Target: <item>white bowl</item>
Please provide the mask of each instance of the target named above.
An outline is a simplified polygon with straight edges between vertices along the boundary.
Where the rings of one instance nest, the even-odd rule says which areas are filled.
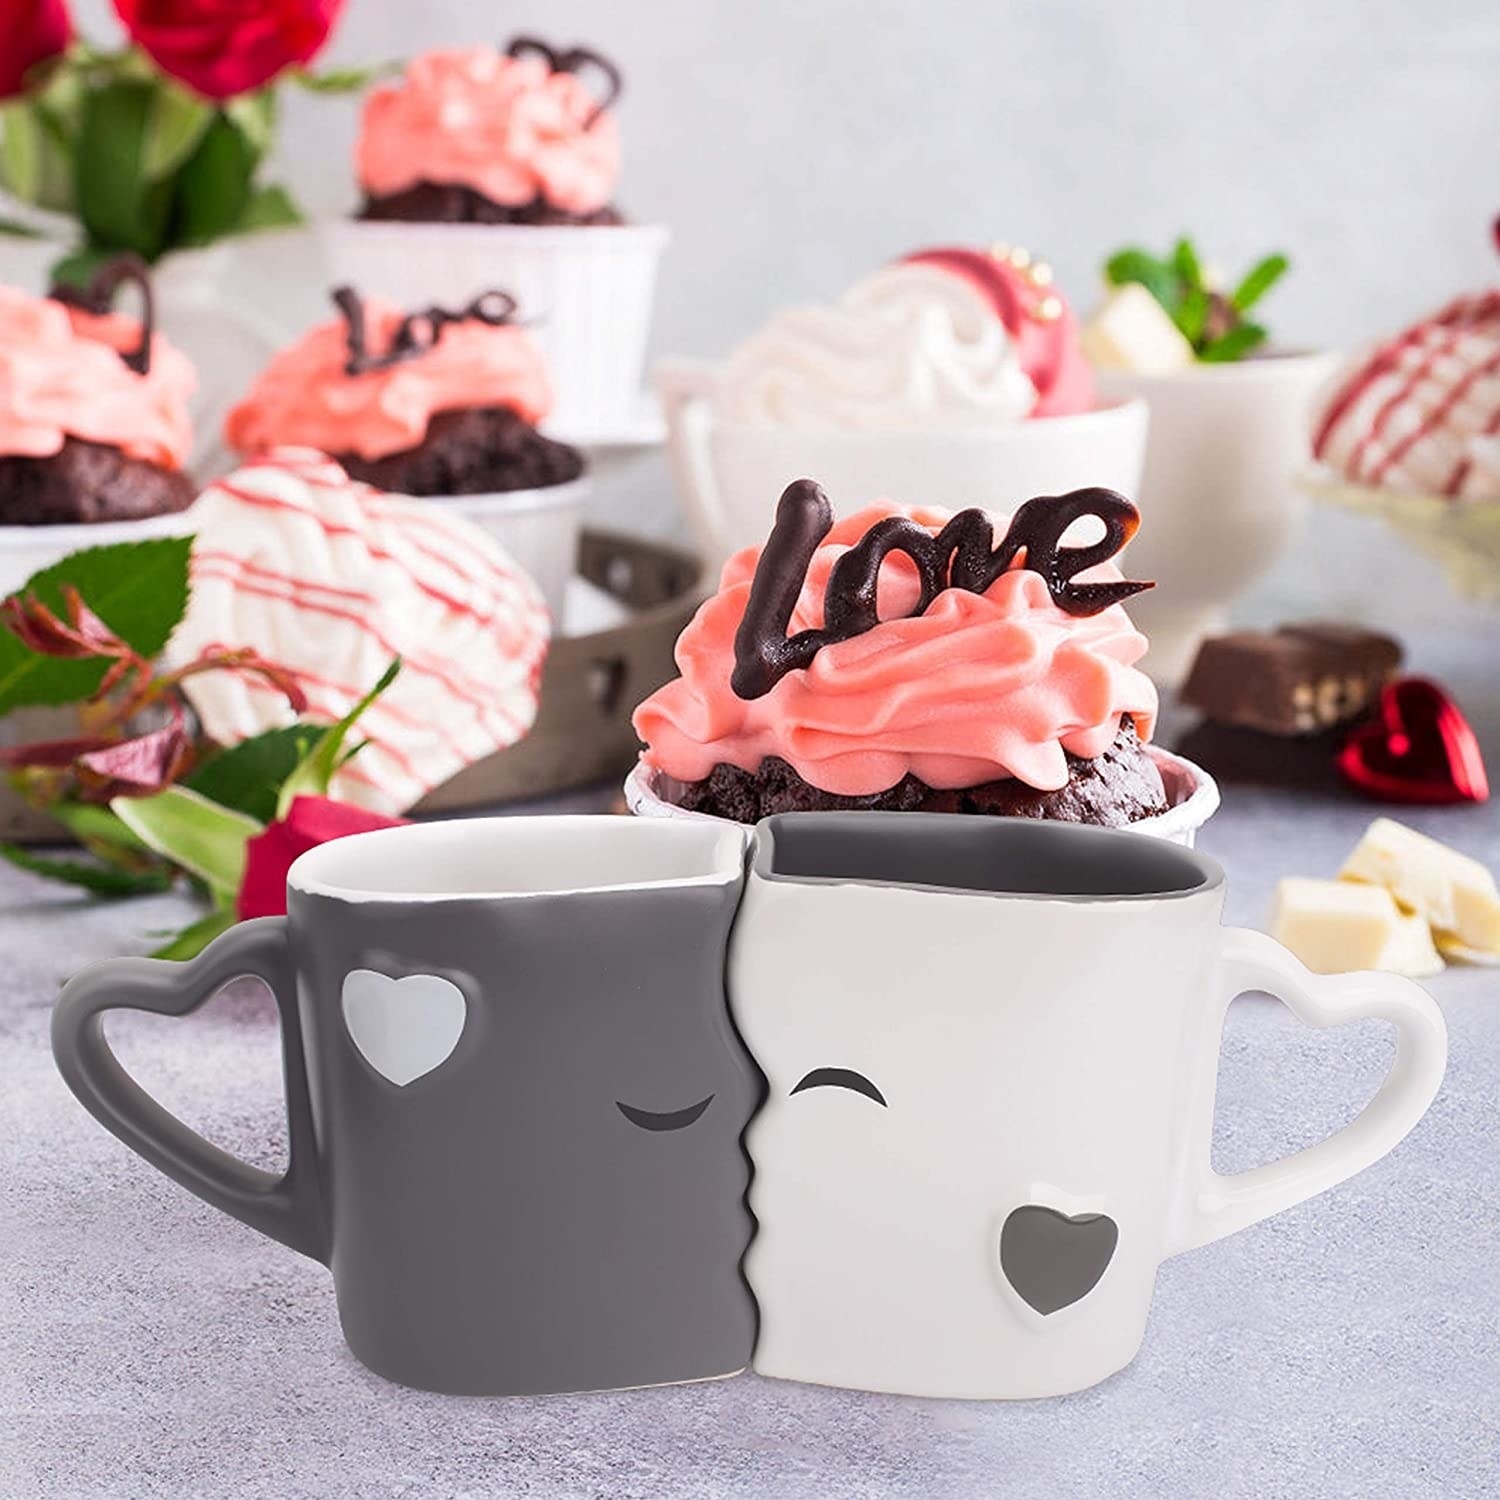
[[[590,491],[589,479],[583,478],[539,489],[427,498],[466,517],[496,540],[510,556],[540,587],[557,632],[564,618],[567,586],[575,568],[583,504]]]
[[[29,526],[0,526],[0,599],[20,590],[33,574],[51,566],[70,553],[87,548],[144,540],[164,536],[185,535],[193,532],[192,509],[131,521]]]
[[[1152,744],[1146,749],[1161,772],[1170,805],[1166,813],[1128,825],[1128,830],[1192,848],[1198,831],[1218,807],[1221,798],[1215,781],[1205,770]],[[658,787],[661,773],[639,761],[624,782],[624,796],[630,812],[637,816],[728,821],[709,814],[682,809],[663,797]]]
[[[677,487],[706,560],[715,568],[740,548],[765,542],[779,496],[789,482],[806,477],[822,484],[839,516],[879,499],[954,510],[972,506],[1008,513],[1033,496],[1099,484],[1134,496],[1139,486],[1146,445],[1147,411],[1141,401],[1118,401],[1090,413],[1026,421],[982,431],[858,431],[759,427],[720,421],[713,407],[719,364],[679,359],[659,362],[652,372],[667,420],[669,446]]]
[[[544,352],[557,401],[544,430],[557,439],[585,446],[630,440],[640,427],[644,358],[659,260],[670,234],[660,225],[584,226],[498,225],[341,220],[322,225],[324,256],[331,284],[347,283],[411,309],[435,303],[452,307],[493,286],[513,295]]]
[[[1130,576],[1154,580],[1157,588],[1130,601],[1131,617],[1152,643],[1143,665],[1160,683],[1175,684],[1185,676],[1203,636],[1224,628],[1229,608],[1271,566],[1292,538],[1306,508],[1295,481],[1308,456],[1310,415],[1316,393],[1338,368],[1338,356],[1326,352],[1265,357],[1226,364],[1200,364],[1179,373],[1149,376],[1103,371],[1097,375],[1098,390],[1107,397],[1144,399],[1150,407],[1150,436],[1138,499],[1143,522],[1128,551]]]

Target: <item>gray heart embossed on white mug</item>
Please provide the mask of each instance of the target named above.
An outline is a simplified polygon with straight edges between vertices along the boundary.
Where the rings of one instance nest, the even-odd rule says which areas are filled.
[[[411,974],[397,978],[369,969],[356,969],[347,974],[342,985],[342,1008],[346,1027],[357,1049],[371,1067],[391,1082],[404,1087],[436,1069],[452,1055],[462,1034],[468,1005],[460,988],[450,980],[434,974]]]

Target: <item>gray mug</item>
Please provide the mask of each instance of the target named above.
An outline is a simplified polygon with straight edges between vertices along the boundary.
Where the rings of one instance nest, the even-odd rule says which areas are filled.
[[[726,947],[743,880],[745,833],[730,825],[592,817],[533,817],[414,825],[337,840],[301,857],[289,873],[289,915],[234,927],[189,964],[122,958],[91,966],[65,988],[54,1015],[53,1050],[67,1085],[107,1128],[159,1169],[218,1208],[332,1268],[344,1334],[356,1357],[378,1373],[408,1385],[457,1394],[539,1393],[628,1387],[720,1377],[749,1365],[757,1315],[739,1267],[752,1233],[742,1135],[760,1098],[761,1079],[732,1026],[724,992]],[[102,1012],[119,1006],[175,1016],[192,1012],[229,981],[253,974],[273,990],[281,1018],[290,1142],[290,1167],[280,1176],[253,1168],[200,1138],[151,1099],[122,1069],[102,1036]]]

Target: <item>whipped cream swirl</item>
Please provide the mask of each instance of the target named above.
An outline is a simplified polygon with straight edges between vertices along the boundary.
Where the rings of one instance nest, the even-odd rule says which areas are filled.
[[[930,265],[904,263],[882,269],[860,281],[832,306],[803,306],[784,311],[736,350],[727,363],[716,393],[716,412],[726,421],[764,427],[950,430],[985,428],[1026,419],[1037,403],[1037,389],[1023,369],[1015,343],[991,304],[973,285]]]

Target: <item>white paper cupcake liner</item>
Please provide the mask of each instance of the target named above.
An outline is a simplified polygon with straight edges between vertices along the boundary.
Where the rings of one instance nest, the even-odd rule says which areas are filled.
[[[453,306],[488,288],[498,287],[513,295],[542,348],[554,386],[557,404],[544,429],[558,439],[589,447],[620,440],[640,427],[644,358],[659,260],[670,235],[659,225],[550,226],[419,223],[346,220],[324,224],[322,238],[330,284],[348,283],[410,309],[432,303]]]
[[[20,589],[33,574],[52,565],[70,553],[88,548],[187,534],[193,530],[191,507],[182,511],[128,521],[28,526],[12,525],[0,526],[0,599]]]
[[[493,537],[504,549],[511,559],[539,585],[557,631],[563,618],[568,583],[574,572],[584,504],[591,487],[588,478],[583,478],[543,488],[467,495],[422,497],[465,517]]]
[[[1193,847],[1198,831],[1220,805],[1220,793],[1211,775],[1193,763],[1153,745],[1146,747],[1162,776],[1169,803],[1168,812],[1130,824],[1127,830],[1163,839],[1185,847]],[[631,814],[642,817],[683,818],[719,822],[728,821],[709,814],[686,810],[663,798],[657,788],[659,772],[641,762],[632,769],[624,784],[624,796]]]

